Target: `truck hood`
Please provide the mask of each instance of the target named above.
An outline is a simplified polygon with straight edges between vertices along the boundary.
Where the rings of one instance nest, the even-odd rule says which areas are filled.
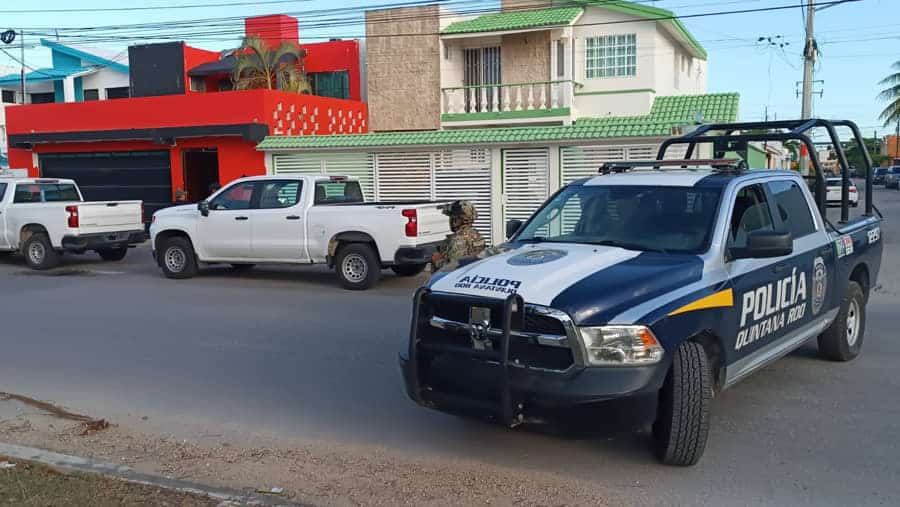
[[[181,205],[169,207],[159,210],[154,213],[154,216],[159,217],[166,217],[178,215],[188,214],[192,212],[198,213],[197,204],[184,204],[186,205]]]
[[[525,302],[552,307],[566,312],[578,325],[603,325],[627,309],[701,279],[703,270],[703,261],[697,255],[642,252],[614,247],[564,243],[542,243],[521,245],[463,267],[433,280],[431,290],[503,299],[514,293],[520,294]]]

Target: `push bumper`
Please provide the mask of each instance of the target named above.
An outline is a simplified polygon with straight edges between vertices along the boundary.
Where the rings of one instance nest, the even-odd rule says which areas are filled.
[[[656,365],[630,367],[586,367],[576,364],[562,371],[531,367],[510,360],[510,332],[515,314],[523,303],[519,296],[511,295],[505,302],[504,335],[491,351],[462,350],[446,348],[436,355],[434,346],[421,340],[419,335],[422,301],[429,289],[422,288],[416,293],[409,349],[399,354],[399,361],[407,394],[414,401],[423,406],[447,412],[487,417],[511,426],[520,423],[533,412],[542,412],[587,406],[612,400],[635,399],[656,395],[663,385],[670,363],[669,356]]]
[[[112,249],[125,248],[145,242],[150,237],[144,230],[130,231],[74,236],[65,236],[62,240],[62,246],[64,250],[71,251],[78,251]]]
[[[397,250],[394,257],[394,264],[398,265],[411,264],[425,264],[431,261],[433,254],[438,251],[441,242],[419,245],[415,247],[402,247]]]

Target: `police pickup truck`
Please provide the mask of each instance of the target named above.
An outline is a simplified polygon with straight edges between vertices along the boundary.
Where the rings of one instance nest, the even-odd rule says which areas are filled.
[[[664,464],[694,465],[704,453],[710,421],[709,405],[713,395],[816,337],[821,355],[833,361],[849,361],[860,353],[864,338],[867,299],[879,273],[882,250],[880,218],[872,204],[871,163],[867,172],[865,214],[851,221],[848,215],[849,173],[840,141],[835,144],[844,175],[842,218],[836,225],[827,219],[824,177],[818,160],[813,156],[811,184],[793,171],[748,170],[740,159],[722,159],[727,153],[746,151],[748,142],[798,140],[815,153],[807,130],[823,127],[837,141],[836,127],[850,128],[861,146],[859,132],[851,122],[807,121],[706,125],[685,136],[664,141],[657,160],[605,165],[597,176],[575,181],[559,190],[526,223],[508,223],[508,242],[452,272],[439,273],[415,294],[409,345],[399,356],[408,396],[421,405],[447,412],[486,417],[513,426],[559,410],[591,406],[618,398],[649,403],[655,451]],[[676,144],[688,144],[684,161],[664,160],[667,148]],[[686,160],[710,143],[715,160]]]

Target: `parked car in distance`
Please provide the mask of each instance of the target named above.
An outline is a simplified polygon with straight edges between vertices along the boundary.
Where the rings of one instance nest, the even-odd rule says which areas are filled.
[[[883,185],[885,182],[885,176],[888,172],[889,168],[885,167],[878,167],[874,169],[873,180],[873,185]]]
[[[340,282],[345,288],[358,290],[372,287],[378,281],[382,268],[389,268],[399,275],[412,276],[423,271],[436,249],[450,232],[449,223],[440,203],[423,201],[365,203],[359,182],[346,176],[304,175],[282,175],[243,178],[233,182],[198,204],[178,206],[158,211],[153,215],[150,231],[154,255],[164,275],[170,278],[188,278],[197,274],[200,263],[227,263],[238,269],[247,269],[257,264],[326,264],[335,269]]]
[[[841,206],[842,179],[838,177],[839,178],[826,178],[826,201],[828,206]],[[852,207],[858,207],[859,198],[858,189],[854,183],[850,180],[848,192],[848,201]]]
[[[141,201],[117,201],[85,202],[75,182],[67,179],[38,179],[5,176],[0,172],[0,251],[17,251],[22,253],[28,266],[37,270],[49,269],[58,265],[62,252],[81,253],[95,250],[104,260],[117,261],[125,257],[129,247],[146,241],[147,237],[143,223],[143,207]]]
[[[890,167],[884,176],[884,184],[886,188],[895,189],[900,189],[900,166],[894,166]]]

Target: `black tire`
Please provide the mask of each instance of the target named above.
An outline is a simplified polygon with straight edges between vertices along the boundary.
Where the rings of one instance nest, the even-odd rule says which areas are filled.
[[[160,268],[165,276],[172,279],[184,279],[194,277],[198,272],[198,265],[195,253],[192,244],[186,237],[176,236],[166,239],[161,243],[161,247],[158,252]]]
[[[364,243],[349,243],[341,247],[337,255],[335,266],[337,275],[342,287],[351,290],[367,290],[377,283],[381,275],[381,265],[373,247]]]
[[[425,270],[427,263],[425,264],[413,264],[395,265],[391,266],[392,271],[399,276],[409,277],[418,275]]]
[[[866,296],[861,286],[855,281],[850,280],[838,314],[835,320],[826,331],[818,336],[818,346],[820,354],[827,359],[834,361],[849,361],[858,356],[861,350],[865,331],[866,311]]]
[[[699,343],[685,342],[677,349],[660,394],[656,420],[653,425],[654,446],[658,457],[664,464],[683,466],[695,465],[704,453],[708,436],[710,420],[709,410],[712,394],[712,379],[705,351]]]
[[[35,270],[49,270],[59,265],[61,255],[53,247],[46,233],[33,233],[26,241],[22,248],[22,252],[29,267]]]
[[[248,271],[252,269],[257,265],[255,264],[231,264],[232,270],[236,272],[244,272]]]
[[[114,262],[123,260],[126,256],[129,248],[113,248],[109,249],[98,250],[97,252],[101,258],[105,261],[110,261]]]

